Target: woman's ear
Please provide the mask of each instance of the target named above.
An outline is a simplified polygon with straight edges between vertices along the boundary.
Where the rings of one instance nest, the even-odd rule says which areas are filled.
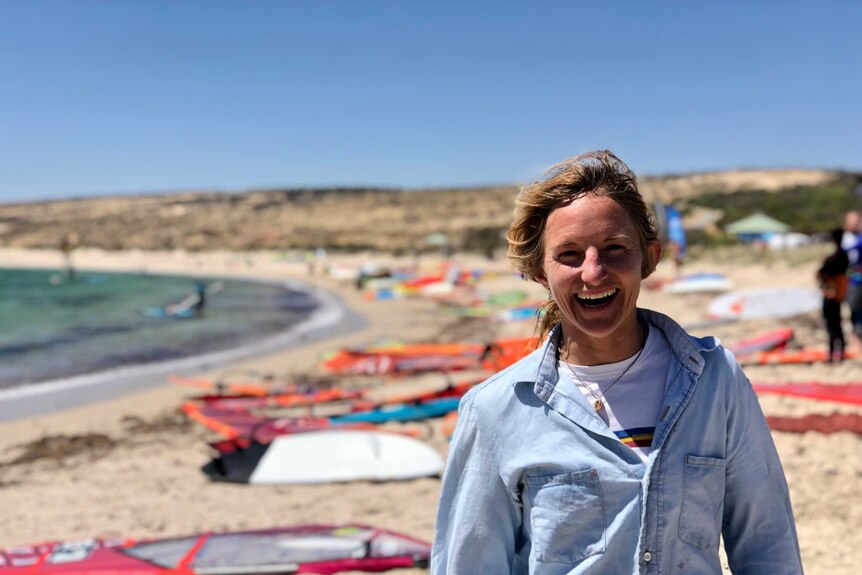
[[[642,279],[645,279],[654,272],[661,258],[662,252],[662,246],[660,241],[656,240],[647,245],[647,252],[648,270],[642,273]]]
[[[548,283],[548,279],[543,270],[539,270],[533,277],[533,280],[544,288],[547,289],[551,289]]]
[[[549,290],[549,286],[546,275],[544,274],[543,270],[539,270],[534,276],[534,280],[545,288]]]

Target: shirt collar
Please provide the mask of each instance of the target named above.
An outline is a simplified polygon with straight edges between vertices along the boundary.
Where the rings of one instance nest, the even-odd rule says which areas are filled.
[[[514,365],[511,373],[512,381],[516,383],[534,383],[534,391],[539,398],[546,402],[554,390],[559,379],[557,367],[557,349],[562,332],[561,325],[557,324],[551,329],[542,346]],[[705,360],[702,353],[714,350],[719,344],[718,340],[712,337],[698,338],[691,336],[676,322],[664,314],[650,310],[638,308],[637,312],[639,317],[663,333],[678,361],[696,376],[700,376],[704,368]]]

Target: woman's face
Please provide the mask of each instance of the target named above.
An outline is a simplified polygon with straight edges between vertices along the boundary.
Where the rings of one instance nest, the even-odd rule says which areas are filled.
[[[636,305],[642,278],[643,255],[640,245],[640,234],[623,207],[609,197],[586,195],[552,212],[547,221],[544,235],[545,247],[543,262],[543,273],[537,278],[550,292],[560,309],[565,337],[590,346],[606,346],[610,350],[629,351],[631,344],[640,344],[640,331],[637,326]],[[660,245],[655,242],[647,248],[651,262],[654,266],[660,255]]]

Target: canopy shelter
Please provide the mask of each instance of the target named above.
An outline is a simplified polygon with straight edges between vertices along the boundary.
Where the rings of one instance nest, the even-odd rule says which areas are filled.
[[[742,241],[766,240],[770,235],[785,233],[790,230],[790,226],[772,218],[762,212],[757,212],[725,226],[725,232],[735,236]]]
[[[426,235],[423,240],[426,245],[444,247],[449,245],[449,239],[447,235],[441,232],[437,232]]]

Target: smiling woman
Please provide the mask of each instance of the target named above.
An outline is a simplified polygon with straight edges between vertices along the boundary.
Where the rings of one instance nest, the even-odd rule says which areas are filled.
[[[564,233],[606,233],[607,249],[624,250],[631,256],[640,253],[640,273],[642,279],[651,274],[660,259],[661,251],[656,224],[637,188],[636,179],[625,164],[611,154],[589,154],[558,164],[550,169],[545,179],[525,188],[518,197],[513,222],[508,232],[509,254],[516,267],[530,279],[547,286],[546,259],[555,257],[554,251],[548,248],[549,242],[562,241],[557,251],[570,245],[570,239]],[[571,205],[583,198],[613,200],[612,205],[606,201],[592,208],[600,211],[604,208],[609,211],[603,215],[617,220],[604,222],[605,228],[600,230],[590,222],[590,216]],[[540,335],[545,336],[552,326],[560,322],[561,312],[558,300],[550,298],[539,327]],[[584,299],[596,296],[585,294]],[[579,245],[573,244],[575,253]],[[581,246],[582,252],[589,246]]]
[[[652,273],[661,255],[656,226],[626,165],[609,151],[584,154],[553,167],[544,179],[521,190],[508,236],[510,258],[526,277],[548,288],[547,312],[537,328],[545,343],[534,353],[470,391],[462,401],[444,478],[432,565],[433,574],[500,573],[570,574],[678,572],[718,575],[722,572],[718,550],[722,535],[732,573],[795,574],[802,572],[788,490],[773,442],[751,385],[732,356],[713,338],[693,338],[668,316],[636,307],[642,280]]]
[[[638,232],[622,206],[607,196],[589,194],[580,197],[552,212],[547,221],[545,235],[545,251],[541,268],[535,275],[536,280],[548,289],[563,327],[565,360],[588,365],[619,361],[635,353],[640,347],[645,331],[639,326],[636,315],[636,305],[645,262],[651,271],[658,261],[661,250],[658,240],[650,241],[644,254],[638,240]]]

